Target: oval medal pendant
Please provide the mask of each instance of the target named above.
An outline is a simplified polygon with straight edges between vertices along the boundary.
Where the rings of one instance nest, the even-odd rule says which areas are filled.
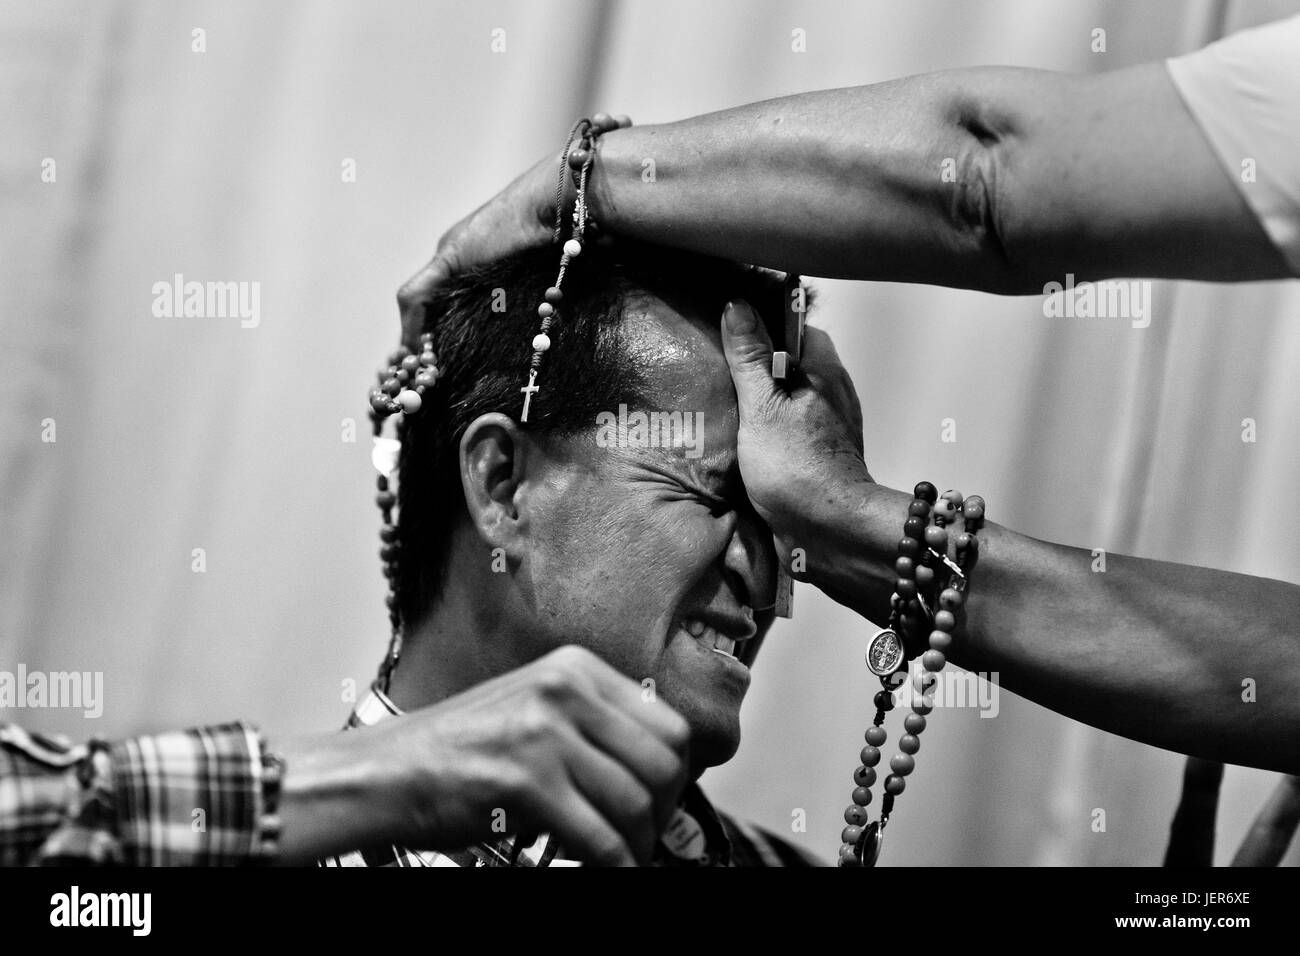
[[[886,628],[877,632],[870,640],[866,656],[866,663],[870,671],[878,677],[886,677],[900,669],[904,661],[904,645],[898,634],[892,629]]]
[[[861,844],[862,848],[862,865],[868,867],[874,867],[880,854],[883,842],[883,832],[878,821],[870,823],[864,831]]]
[[[663,845],[671,854],[679,859],[705,865],[708,861],[707,842],[703,829],[694,817],[678,807],[660,839]]]

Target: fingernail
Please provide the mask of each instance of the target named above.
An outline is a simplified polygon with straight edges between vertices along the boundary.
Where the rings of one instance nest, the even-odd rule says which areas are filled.
[[[731,330],[739,334],[749,334],[755,331],[757,324],[757,319],[751,307],[743,300],[732,300],[727,303],[724,313],[724,318]]]

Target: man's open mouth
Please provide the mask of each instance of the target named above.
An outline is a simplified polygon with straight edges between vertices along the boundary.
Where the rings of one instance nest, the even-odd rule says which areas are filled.
[[[739,662],[738,653],[743,647],[749,636],[739,636],[737,630],[742,630],[748,635],[752,635],[752,624],[724,630],[696,617],[688,617],[681,626],[694,639],[713,652]]]

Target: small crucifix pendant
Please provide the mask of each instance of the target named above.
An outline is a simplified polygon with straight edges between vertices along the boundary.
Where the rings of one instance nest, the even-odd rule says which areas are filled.
[[[539,392],[542,387],[535,385],[536,369],[531,369],[529,375],[529,381],[528,385],[521,388],[520,391],[525,394],[522,416],[521,417],[521,422],[527,422],[532,397],[534,393]]]

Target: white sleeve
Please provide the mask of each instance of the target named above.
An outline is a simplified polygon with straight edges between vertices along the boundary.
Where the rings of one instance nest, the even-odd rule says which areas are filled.
[[[1239,32],[1190,54],[1165,61],[1178,91],[1232,179],[1295,275],[1300,276],[1300,14],[1271,24]]]

